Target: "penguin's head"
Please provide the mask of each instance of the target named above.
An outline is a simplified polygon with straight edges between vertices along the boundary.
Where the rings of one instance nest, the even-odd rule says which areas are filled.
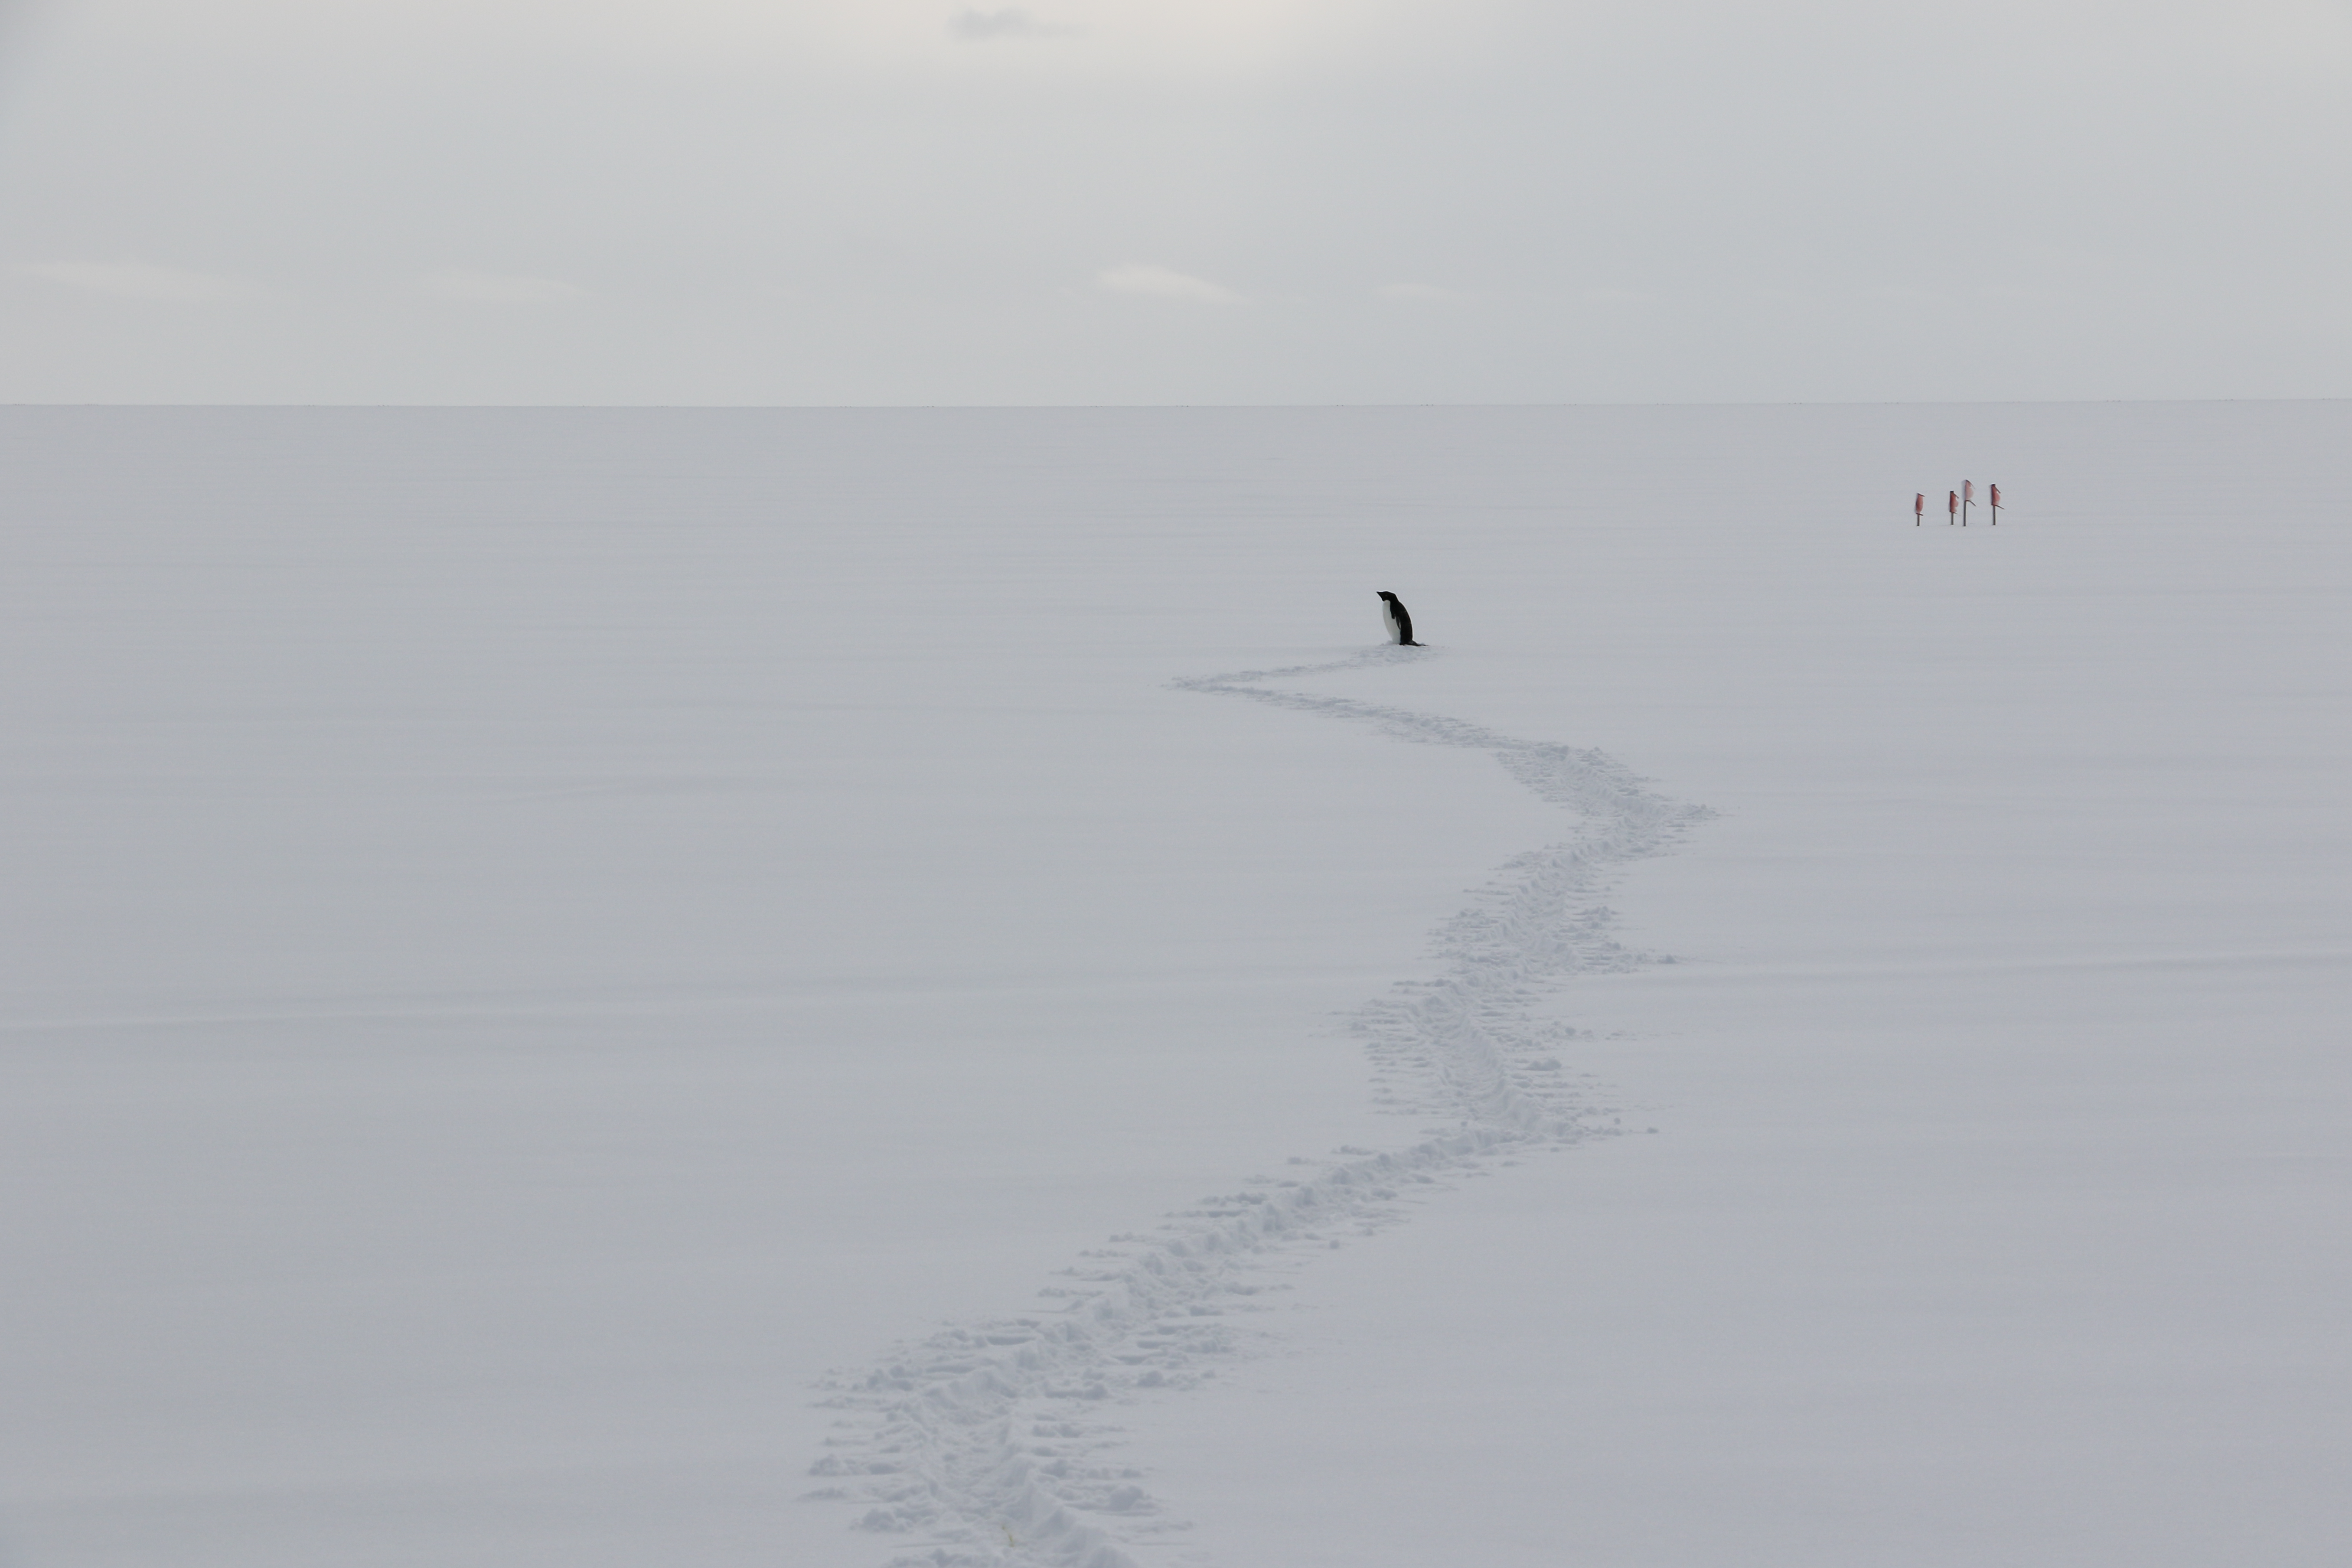
[[[1391,603],[1396,602],[1396,596],[1392,592],[1385,591],[1379,591],[1377,596],[1386,602]]]

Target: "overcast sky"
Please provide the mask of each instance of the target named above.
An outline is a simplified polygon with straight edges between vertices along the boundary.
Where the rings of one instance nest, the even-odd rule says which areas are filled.
[[[1753,401],[2352,395],[2352,0],[1990,0],[1961,5],[1816,0],[0,0],[0,401],[950,404]]]

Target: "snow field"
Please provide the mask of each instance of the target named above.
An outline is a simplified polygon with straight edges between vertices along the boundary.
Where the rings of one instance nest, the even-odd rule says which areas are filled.
[[[2331,1563],[2343,1555],[2345,993],[2347,872],[2343,405],[1937,408],[931,412],[8,410],[4,1031],[0,1223],[13,1288],[0,1344],[0,1527],[21,1564],[856,1563],[926,1553],[1228,1563]],[[1614,796],[1715,808],[1670,854],[1591,868]],[[1912,529],[1908,496],[1965,475],[2004,486],[2000,529]],[[1379,586],[1403,594],[1432,655],[1373,651]],[[1559,805],[1522,776],[1549,758],[1605,786]],[[1518,1159],[1615,1119],[1661,1131]],[[898,1443],[901,1470],[808,1479]],[[1186,690],[1206,669],[1322,670]]]

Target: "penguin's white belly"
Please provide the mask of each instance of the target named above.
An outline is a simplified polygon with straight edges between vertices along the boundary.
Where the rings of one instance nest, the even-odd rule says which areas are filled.
[[[1397,644],[1402,642],[1402,633],[1392,607],[1383,602],[1381,608],[1381,617],[1391,643]]]

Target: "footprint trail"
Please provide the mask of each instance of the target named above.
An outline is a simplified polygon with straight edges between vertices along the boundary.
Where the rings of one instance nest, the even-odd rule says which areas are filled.
[[[1602,752],[1511,737],[1453,719],[1271,684],[1437,657],[1436,650],[1385,647],[1335,662],[1185,679],[1178,688],[1369,723],[1400,741],[1486,751],[1527,788],[1575,814],[1572,836],[1514,858],[1435,933],[1437,978],[1400,984],[1356,1013],[1383,1108],[1442,1122],[1412,1145],[1385,1152],[1344,1148],[1325,1160],[1293,1159],[1284,1176],[1259,1176],[1085,1257],[1044,1295],[1057,1305],[1037,1313],[949,1328],[829,1388],[838,1432],[812,1472],[830,1482],[810,1497],[863,1505],[862,1528],[920,1538],[887,1560],[896,1568],[1136,1568],[1129,1547],[1181,1529],[1116,1458],[1108,1408],[1150,1391],[1192,1387],[1271,1337],[1250,1324],[1264,1295],[1311,1255],[1405,1218],[1416,1190],[1515,1146],[1563,1144],[1615,1131],[1610,1114],[1581,1100],[1557,1054],[1569,1031],[1537,1016],[1541,998],[1575,973],[1631,969],[1649,961],[1616,942],[1604,894],[1624,865],[1668,850],[1706,810],[1666,798]]]

